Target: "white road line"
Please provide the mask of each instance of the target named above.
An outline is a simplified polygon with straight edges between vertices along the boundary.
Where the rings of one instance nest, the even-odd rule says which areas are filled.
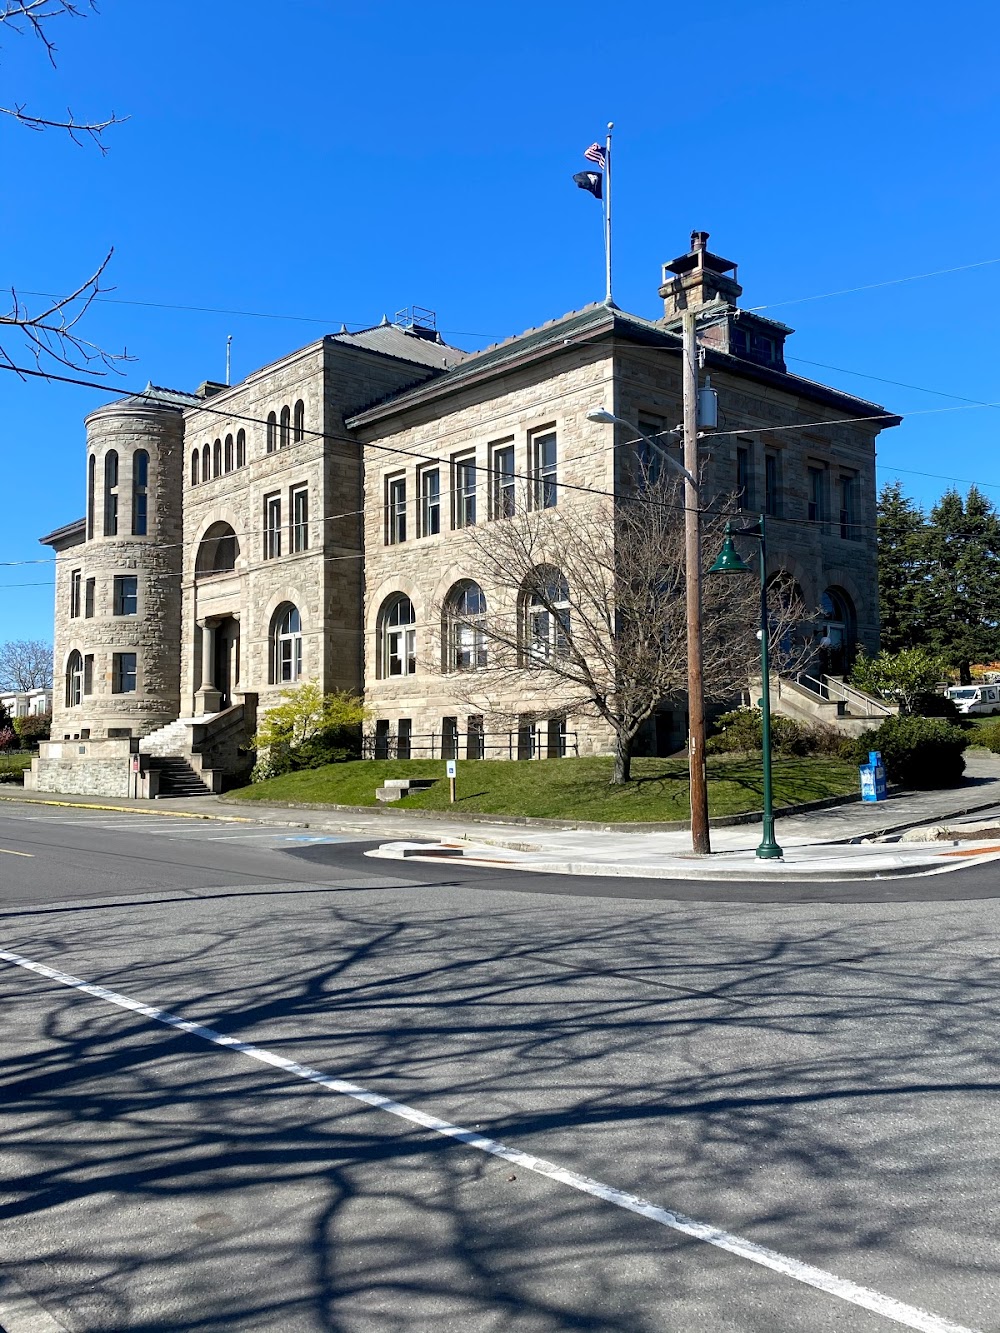
[[[639,1197],[587,1177],[344,1080],[326,1074],[261,1047],[240,1040],[13,953],[0,948],[0,959],[76,990],[230,1050],[454,1140],[731,1253],[921,1333],[979,1333],[972,1329],[895,1299],[721,1229],[658,1206]]]

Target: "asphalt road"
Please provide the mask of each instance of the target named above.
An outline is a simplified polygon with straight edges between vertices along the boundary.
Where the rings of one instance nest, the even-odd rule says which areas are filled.
[[[530,876],[481,868],[373,862],[358,839],[148,816],[34,810],[0,815],[0,1318],[5,1333],[213,1330],[366,1333],[401,1330],[644,1333],[1000,1329],[1000,1202],[996,1198],[1000,881],[996,863],[921,880],[786,886],[752,887]],[[721,1230],[695,1235],[678,1213]],[[454,1125],[487,1138],[463,1142]]]

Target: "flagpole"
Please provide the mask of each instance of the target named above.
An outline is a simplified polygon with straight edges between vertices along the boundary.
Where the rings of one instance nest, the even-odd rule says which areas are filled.
[[[612,172],[611,157],[611,142],[614,123],[609,121],[607,128],[607,133],[605,153],[605,241],[606,263],[606,304],[613,307],[612,286],[611,213],[611,176]]]

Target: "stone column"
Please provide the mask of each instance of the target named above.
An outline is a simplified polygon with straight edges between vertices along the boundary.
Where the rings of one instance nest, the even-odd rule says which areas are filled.
[[[220,711],[221,703],[221,694],[214,682],[215,629],[207,619],[197,622],[201,635],[202,645],[201,686],[195,693],[196,714],[210,714]]]

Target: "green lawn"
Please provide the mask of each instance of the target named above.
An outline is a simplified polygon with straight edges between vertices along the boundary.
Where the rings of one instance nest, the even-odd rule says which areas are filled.
[[[11,782],[20,783],[22,774],[26,768],[30,768],[31,754],[6,754],[0,753],[0,782]]]
[[[632,782],[625,788],[610,788],[611,758],[568,758],[537,761],[459,761],[457,811],[615,822],[680,820],[689,817],[687,765],[683,759],[634,759]],[[236,800],[375,805],[375,789],[385,778],[437,777],[435,785],[401,800],[394,808],[446,810],[450,807],[443,760],[407,761],[354,761],[291,774],[248,786],[229,794]],[[775,759],[774,764],[774,795],[776,807],[858,791],[857,767],[826,757]],[[717,816],[761,809],[761,766],[758,760],[719,755],[708,760],[710,813]]]

